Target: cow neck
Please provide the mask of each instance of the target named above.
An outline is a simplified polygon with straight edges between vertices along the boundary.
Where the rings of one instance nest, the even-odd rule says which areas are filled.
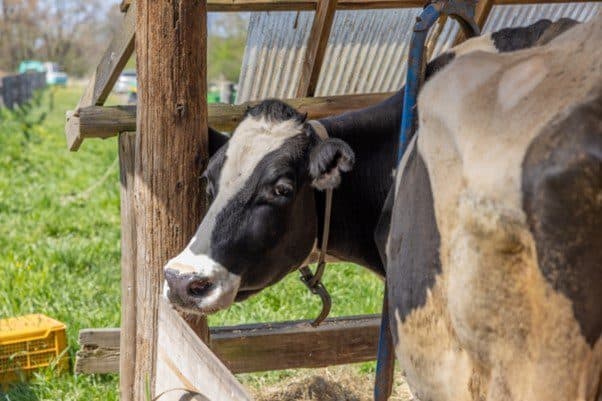
[[[395,167],[399,126],[401,118],[401,102],[404,95],[400,92],[390,98],[372,107],[319,120],[319,124],[331,138],[338,138],[348,143],[355,153],[355,164],[353,170],[344,175],[340,186],[334,190],[328,250],[329,256],[361,265],[384,277],[384,268],[374,238],[374,233],[389,190],[393,182],[392,172]],[[325,193],[315,189],[316,209],[318,220],[318,237],[317,244],[321,243],[324,224]]]

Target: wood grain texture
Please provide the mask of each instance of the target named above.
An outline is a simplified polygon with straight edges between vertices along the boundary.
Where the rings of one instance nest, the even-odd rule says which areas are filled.
[[[350,317],[330,318],[317,328],[310,327],[310,320],[244,325],[225,327],[214,327],[210,329],[210,347],[213,351],[232,372],[237,373],[274,370],[289,368],[310,368],[374,360],[376,353],[380,320],[380,314]],[[120,329],[106,329],[118,341]],[[112,371],[118,372],[118,364],[115,363]],[[80,347],[84,348],[89,344],[81,342]],[[84,373],[97,373],[92,370]],[[87,329],[91,331],[104,329]]]
[[[296,96],[299,97],[313,96],[315,92],[328,42],[337,6],[337,0],[319,0],[317,6],[307,43],[306,51],[301,66],[301,71]]]
[[[75,111],[68,115],[65,130],[68,148],[73,151],[77,150],[81,144],[82,140],[79,129],[79,110],[84,107],[103,104],[110,93],[117,79],[133,52],[134,46],[137,3],[133,2],[130,6],[125,14],[121,27],[102,56],[97,68],[76,107]]]
[[[120,340],[119,333],[112,329],[92,329],[90,330],[81,330],[79,336],[80,349],[76,352],[76,360],[74,370],[75,374],[92,372],[97,373],[114,373],[119,366]]]
[[[119,362],[120,384],[120,401],[133,401],[133,395],[136,349],[136,279],[135,275],[136,247],[135,200],[134,196],[135,160],[135,133],[124,133],[120,134],[118,143],[119,149],[120,177],[121,240],[121,333],[119,346],[120,352]]]
[[[229,328],[219,328],[219,334],[212,335],[211,346],[214,351],[231,371],[238,373],[305,367],[312,368],[374,360],[376,355],[380,322],[380,316],[363,316],[338,319],[328,319],[316,328],[312,328],[309,321],[240,326]]]
[[[135,168],[136,240],[137,244],[136,267],[136,361],[134,395],[134,401],[144,401],[146,387],[155,388],[155,381],[162,379],[157,376],[157,340],[159,299],[163,282],[162,269],[164,263],[183,249],[194,233],[206,207],[199,177],[207,161],[206,46],[206,2],[195,0],[137,0],[136,49],[138,80],[138,102]]]
[[[81,109],[78,121],[82,138],[105,138],[113,136],[120,132],[131,131],[136,128],[136,106],[112,106],[106,107],[92,106]],[[363,108],[377,103],[394,94],[392,93],[378,93],[376,94],[350,95],[292,99],[284,99],[284,101],[302,112],[307,112],[310,119],[316,119],[338,114],[348,111]],[[239,124],[247,108],[257,104],[257,100],[237,105],[231,105],[218,103],[208,104],[209,126],[221,131],[230,132]]]
[[[167,300],[161,299],[159,303],[158,350],[158,361],[156,387],[156,394],[172,389],[184,387],[199,392],[212,401],[244,401],[251,399],[244,388],[217,357],[213,353],[198,337],[192,329],[169,304]],[[177,391],[166,394],[161,400],[170,401],[178,401],[184,393]]]

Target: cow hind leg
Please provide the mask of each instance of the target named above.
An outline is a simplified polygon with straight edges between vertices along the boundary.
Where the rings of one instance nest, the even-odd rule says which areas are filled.
[[[568,299],[572,307],[573,318],[579,328],[581,339],[572,339],[568,344],[585,344],[577,399],[600,400],[599,390],[602,364],[602,342],[600,338],[602,328],[602,90],[598,89],[583,102],[564,111],[537,136],[530,146],[523,161],[522,189],[523,193],[523,206],[535,244],[540,272],[554,293],[561,294]],[[571,352],[572,348],[563,351]]]

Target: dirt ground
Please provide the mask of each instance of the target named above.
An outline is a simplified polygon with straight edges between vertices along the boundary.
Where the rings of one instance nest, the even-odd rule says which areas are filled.
[[[289,378],[279,383],[258,387],[248,388],[255,401],[373,401],[373,374],[364,374],[351,367],[330,367],[328,368],[303,371],[297,376]],[[391,401],[413,401],[412,397],[408,387],[397,372]]]

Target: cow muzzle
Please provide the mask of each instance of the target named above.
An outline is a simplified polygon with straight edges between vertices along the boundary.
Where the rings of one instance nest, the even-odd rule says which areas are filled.
[[[165,282],[164,287],[164,294],[175,307],[185,312],[196,314],[210,314],[229,307],[234,301],[240,285],[240,276],[230,273],[227,269],[211,259],[205,256],[198,265],[185,264],[172,260],[165,266],[164,271]]]

